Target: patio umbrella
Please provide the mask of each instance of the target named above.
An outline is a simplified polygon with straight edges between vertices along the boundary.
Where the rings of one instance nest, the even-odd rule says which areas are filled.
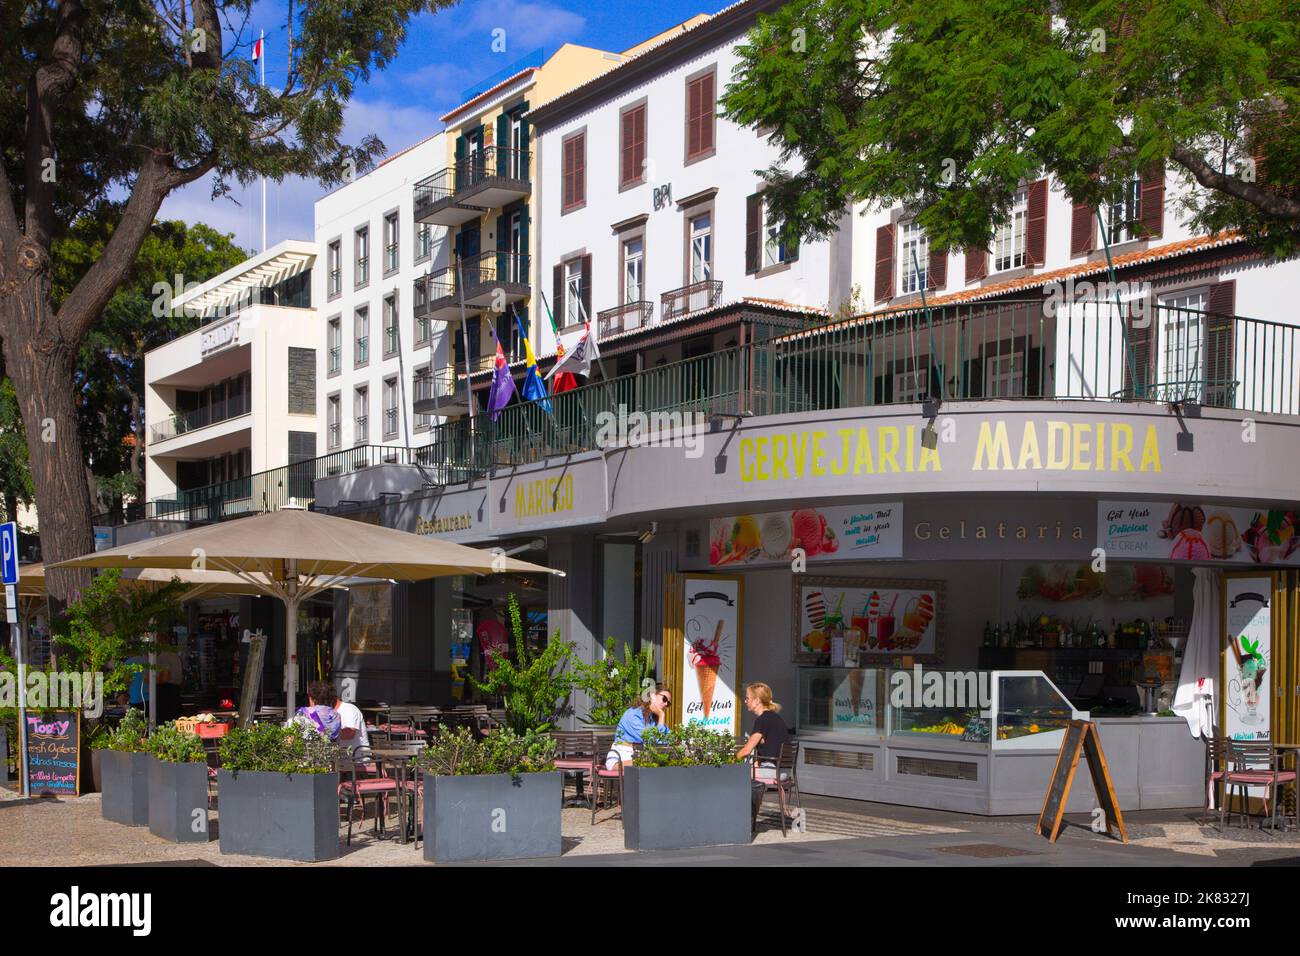
[[[257,587],[258,592],[280,599],[286,608],[287,659],[291,665],[286,683],[287,715],[295,710],[297,609],[305,600],[354,576],[410,581],[457,575],[483,575],[507,572],[564,574],[558,571],[508,557],[501,553],[471,548],[443,540],[286,506],[280,510],[147,539],[58,563],[57,567],[101,567],[187,569],[199,567],[228,572]]]
[[[1214,703],[1214,682],[1219,670],[1219,651],[1220,645],[1219,622],[1221,603],[1218,572],[1208,568],[1195,568],[1194,573],[1194,606],[1177,689],[1172,707],[1173,711],[1186,719],[1193,737],[1210,738],[1214,733],[1215,710]]]

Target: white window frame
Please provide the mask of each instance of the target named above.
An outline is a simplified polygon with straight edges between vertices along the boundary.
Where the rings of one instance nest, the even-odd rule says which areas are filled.
[[[400,426],[398,419],[397,381],[395,377],[384,378],[382,383],[383,417],[382,432],[385,438],[397,436]],[[393,427],[389,428],[390,419]]]
[[[623,241],[623,273],[624,304],[631,304],[643,300],[645,291],[644,278],[645,254],[644,236],[635,236]],[[634,245],[639,248],[632,251]]]
[[[354,445],[368,444],[369,432],[369,385],[356,386],[353,391],[354,409]]]
[[[341,315],[330,319],[328,323],[328,332],[329,340],[327,352],[327,374],[339,374],[342,369],[342,332]]]
[[[691,283],[707,281],[712,278],[712,253],[713,249],[712,212],[704,212],[690,219],[690,269]]]
[[[337,394],[327,396],[327,449],[338,449],[341,445],[341,396]]]
[[[1025,351],[1019,349],[1008,351],[998,351],[985,356],[983,375],[983,390],[985,398],[1016,398],[1025,397],[1027,372]]]
[[[369,364],[370,356],[369,329],[370,327],[368,306],[358,306],[354,311],[354,366],[363,366]],[[364,349],[364,358],[362,354]]]
[[[369,228],[368,224],[357,228],[354,232],[354,288],[362,288],[369,284],[370,272],[370,240]]]
[[[1175,397],[1202,404],[1206,402],[1205,372],[1207,365],[1206,351],[1208,340],[1205,312],[1208,306],[1208,288],[1201,287],[1161,296],[1157,332],[1157,381],[1162,387],[1176,386]]]
[[[398,211],[394,211],[384,216],[384,234],[385,248],[384,273],[388,274],[397,271],[400,266],[400,219]]]
[[[906,295],[920,292],[927,287],[928,279],[929,257],[928,238],[923,229],[915,222],[901,223],[898,232],[899,280],[899,295]],[[912,254],[914,249],[916,254],[914,259]]]
[[[1098,227],[1103,231],[1099,242],[1104,249],[1106,244],[1113,246],[1141,238],[1141,202],[1142,180],[1140,175],[1135,174],[1120,187],[1123,191],[1117,201],[1108,203],[1102,206],[1102,224]]]
[[[893,374],[893,402],[900,403],[921,402],[929,397],[929,383],[928,379],[930,368],[927,358],[918,361],[917,368],[897,368]]]
[[[567,261],[564,266],[564,281],[565,301],[564,308],[565,326],[570,327],[583,324],[584,320],[582,304],[582,258],[575,258]]]
[[[1026,265],[1027,232],[1027,189],[1019,189],[1013,199],[1008,221],[995,230],[991,245],[990,270],[995,273],[1021,268]]]
[[[762,253],[761,269],[784,264],[789,261],[789,250],[781,234],[782,223],[771,215],[766,198],[760,201]]]

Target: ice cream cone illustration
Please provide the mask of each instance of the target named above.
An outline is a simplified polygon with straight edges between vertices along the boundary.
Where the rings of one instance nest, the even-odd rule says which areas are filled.
[[[722,662],[718,650],[724,625],[724,621],[718,621],[712,642],[706,643],[702,638],[692,642],[690,650],[690,662],[695,669],[700,696],[703,717],[707,720],[710,714],[719,670]]]
[[[865,671],[859,669],[849,670],[848,678],[851,700],[852,712],[855,717],[859,715],[861,697],[864,683]]]

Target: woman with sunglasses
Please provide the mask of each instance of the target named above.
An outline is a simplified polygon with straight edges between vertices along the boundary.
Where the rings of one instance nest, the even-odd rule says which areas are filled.
[[[633,761],[633,745],[642,743],[645,730],[657,727],[667,729],[666,711],[671,704],[671,696],[662,684],[657,684],[654,690],[645,695],[642,701],[626,710],[622,715],[616,728],[613,747],[607,756],[606,767],[610,770],[617,769],[620,760],[627,765]]]

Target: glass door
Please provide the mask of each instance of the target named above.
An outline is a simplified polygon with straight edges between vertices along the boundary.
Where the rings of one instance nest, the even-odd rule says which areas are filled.
[[[1190,292],[1164,297],[1161,302],[1158,331],[1158,381],[1170,398],[1203,403],[1206,397],[1205,314],[1207,295],[1203,289]]]

